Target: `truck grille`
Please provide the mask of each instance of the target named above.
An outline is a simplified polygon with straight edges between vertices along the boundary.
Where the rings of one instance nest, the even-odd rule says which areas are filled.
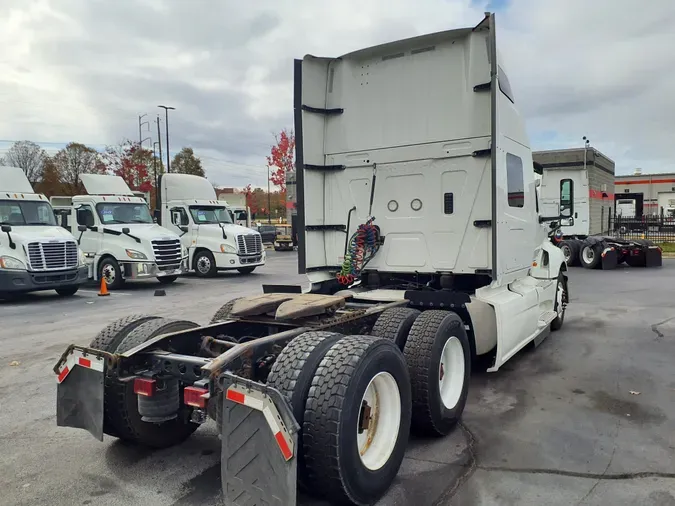
[[[152,244],[156,262],[160,270],[176,269],[180,267],[182,256],[182,249],[180,240],[176,239],[172,239],[170,240],[153,240]]]
[[[237,238],[237,242],[239,255],[251,255],[260,254],[263,248],[262,245],[262,240],[260,234],[254,233],[256,234],[239,235]]]
[[[78,247],[76,242],[72,241],[62,241],[58,242],[33,242],[28,244],[28,254],[30,266],[33,271],[53,271],[74,268],[78,267]]]

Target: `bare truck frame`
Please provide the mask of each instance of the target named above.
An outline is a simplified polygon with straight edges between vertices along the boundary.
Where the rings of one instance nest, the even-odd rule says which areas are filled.
[[[298,266],[311,282],[307,294],[298,286],[264,286],[262,295],[228,301],[206,325],[142,315],[125,317],[104,328],[88,347],[70,346],[57,364],[57,425],[84,428],[101,440],[105,434],[139,444],[162,448],[182,441],[208,419],[215,419],[222,437],[221,464],[223,496],[227,506],[259,504],[294,506],[298,487],[333,502],[363,505],[375,503],[391,485],[402,463],[410,432],[443,437],[456,427],[466,404],[472,365],[481,362],[494,372],[527,345],[536,344],[563,325],[569,294],[563,253],[549,241],[569,212],[539,213],[531,150],[525,128],[497,50],[493,15],[487,15],[477,26],[431,34],[363,49],[338,58],[307,57],[295,61],[294,97],[298,207]]]

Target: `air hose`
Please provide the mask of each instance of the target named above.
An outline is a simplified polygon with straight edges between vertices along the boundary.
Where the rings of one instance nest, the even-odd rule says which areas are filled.
[[[372,216],[366,223],[359,225],[356,231],[350,238],[341,270],[336,276],[340,284],[347,285],[351,285],[360,275],[363,269],[378,251],[380,244],[379,229],[372,222],[376,219]]]

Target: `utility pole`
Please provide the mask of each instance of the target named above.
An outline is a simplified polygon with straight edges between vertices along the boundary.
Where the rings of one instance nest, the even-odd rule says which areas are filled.
[[[162,157],[162,152],[161,135],[160,124],[161,120],[158,114],[156,122],[157,124],[158,142],[157,140],[159,147],[159,157],[161,163]]]
[[[268,189],[268,224],[271,224],[271,204],[270,183],[270,169],[269,164],[267,165],[268,173],[267,183]]]
[[[148,132],[150,128],[150,125],[148,121],[142,121],[142,119],[148,114],[138,115],[139,136],[139,147],[141,147],[143,142],[150,139],[150,137],[144,139],[142,135],[142,126],[147,124],[148,128]]]
[[[157,168],[156,157],[156,146],[159,144],[161,147],[161,143],[157,141],[156,141],[154,142],[153,143],[153,168],[155,187],[156,189],[158,186]]]
[[[170,106],[158,105],[159,108],[165,109],[166,118],[165,122],[166,136],[166,165],[167,165],[166,169],[167,173],[170,173],[170,159],[169,136],[168,110],[175,110],[175,108]]]

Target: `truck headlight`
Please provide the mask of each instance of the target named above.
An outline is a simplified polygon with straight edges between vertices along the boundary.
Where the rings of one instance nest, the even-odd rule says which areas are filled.
[[[78,257],[79,261],[78,266],[82,266],[86,264],[86,257],[83,251],[81,249],[79,250],[78,251]]]
[[[183,246],[182,249],[182,257],[184,258],[189,256],[189,252],[187,247]]]
[[[0,269],[17,270],[26,270],[25,264],[20,260],[16,258],[9,256],[0,256]]]
[[[236,249],[234,246],[227,244],[221,244],[220,247],[221,252],[224,253],[236,253]]]
[[[129,258],[140,260],[144,260],[148,257],[143,253],[136,250],[129,249],[125,249],[126,253]]]

